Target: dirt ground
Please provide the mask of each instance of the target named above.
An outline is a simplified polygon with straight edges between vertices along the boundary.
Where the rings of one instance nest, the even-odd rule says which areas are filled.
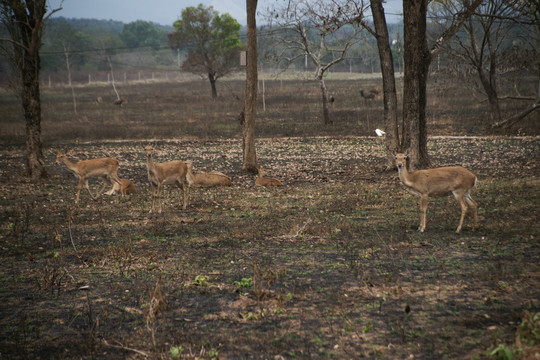
[[[0,88],[0,358],[13,359],[409,359],[532,359],[540,350],[540,215],[540,133],[538,112],[503,134],[491,129],[487,106],[469,85],[432,76],[428,85],[428,148],[434,166],[461,165],[475,173],[479,181],[471,196],[479,203],[480,225],[474,232],[470,215],[461,234],[455,234],[460,209],[453,197],[433,199],[429,202],[426,233],[417,233],[419,218],[417,199],[404,190],[395,171],[384,172],[384,141],[374,135],[374,128],[383,128],[381,97],[368,102],[358,98],[359,90],[380,86],[380,79],[349,78],[352,74],[332,74],[326,85],[335,100],[330,110],[334,125],[322,127],[318,83],[300,77],[281,80],[266,77],[264,97],[260,94],[256,126],[258,163],[285,184],[278,188],[255,188],[255,176],[241,171],[241,131],[238,119],[244,86],[242,79],[219,80],[218,99],[211,101],[206,81],[118,83],[116,87],[126,102],[117,108],[111,84],[76,85],[77,112],[69,86],[42,86],[44,154],[49,177],[38,184],[24,178],[24,124],[16,96]],[[165,186],[162,214],[152,212],[143,145],[151,144],[156,149],[155,161],[192,160],[195,171],[220,171],[232,177],[233,187],[189,190],[189,206],[183,211],[179,189]],[[77,181],[64,165],[55,165],[56,151],[66,149],[72,161],[112,156],[120,161],[119,177],[132,179],[138,192],[125,198],[103,195],[94,200],[83,190],[79,204],[74,204]],[[508,79],[508,90],[533,95],[537,87],[535,79],[514,84]],[[519,111],[524,101],[510,99],[500,104],[506,117]],[[101,182],[90,180],[93,194],[101,188]]]
[[[91,358],[168,359],[348,359],[369,358],[392,359],[481,359],[506,348],[523,357],[535,351],[519,328],[539,326],[532,317],[540,311],[540,253],[539,249],[540,143],[538,137],[492,137],[430,138],[429,147],[435,165],[462,165],[474,172],[480,179],[472,197],[480,204],[480,226],[473,232],[471,217],[467,217],[462,234],[455,234],[460,208],[453,198],[432,199],[429,205],[426,233],[416,233],[419,219],[417,200],[403,189],[395,172],[384,172],[384,145],[375,137],[301,137],[257,140],[258,162],[285,184],[279,188],[254,188],[254,175],[241,172],[241,141],[234,139],[147,141],[82,141],[69,147],[72,161],[107,156],[120,160],[119,177],[134,180],[138,191],[124,199],[103,195],[94,201],[83,190],[80,203],[75,205],[76,179],[64,166],[54,164],[57,145],[44,148],[50,178],[36,185],[23,178],[24,146],[6,144],[0,152],[1,233],[0,290],[0,353],[2,358],[83,359]],[[189,207],[183,212],[178,188],[165,188],[163,213],[149,213],[151,203],[143,147],[150,142],[156,148],[155,161],[192,160],[196,171],[222,171],[233,178],[233,187],[189,190]],[[92,192],[100,189],[100,183],[91,181]]]

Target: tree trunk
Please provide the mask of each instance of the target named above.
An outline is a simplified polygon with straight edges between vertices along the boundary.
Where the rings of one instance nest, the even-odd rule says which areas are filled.
[[[497,87],[496,83],[495,64],[492,62],[490,65],[490,71],[489,75],[485,73],[484,69],[482,68],[481,63],[477,68],[479,78],[483,88],[487,96],[490,109],[491,118],[494,123],[497,123],[501,121],[501,116],[498,95]]]
[[[211,87],[212,95],[212,99],[216,99],[217,97],[216,80],[215,75],[212,73],[208,73],[208,76]]]
[[[79,115],[77,113],[77,104],[75,92],[72,82],[70,67],[69,57],[69,53],[65,44],[63,44],[65,59],[66,63],[66,67],[68,74],[68,80],[70,88],[72,93],[73,107],[75,115]]]
[[[46,177],[47,175],[43,159],[41,137],[41,108],[39,78],[40,66],[40,57],[39,52],[41,45],[41,33],[43,25],[43,17],[46,11],[45,1],[27,4],[15,3],[11,5],[16,22],[12,25],[12,39],[19,42],[14,46],[15,64],[19,73],[21,86],[20,93],[26,125],[26,175],[35,180]],[[32,6],[27,13],[25,6]]]
[[[383,97],[384,109],[383,114],[386,134],[385,143],[387,150],[387,170],[394,169],[394,156],[396,152],[401,151],[399,137],[398,112],[397,93],[395,83],[394,68],[393,61],[385,15],[381,0],[371,0],[371,6],[375,31],[375,35],[378,47],[383,83]]]
[[[324,80],[322,73],[321,76],[317,78],[319,80],[322,97],[323,113],[323,121],[324,125],[329,125],[333,124],[333,122],[330,117],[329,115],[328,98],[328,94],[326,86]]]
[[[257,85],[258,81],[257,64],[258,57],[257,52],[256,17],[257,0],[246,0],[247,24],[247,65],[244,120],[242,124],[243,138],[243,166],[242,170],[252,172],[256,172],[258,168],[255,147],[255,123],[257,96]]]
[[[430,163],[427,150],[426,107],[427,76],[429,64],[429,53],[427,48],[426,31],[426,0],[404,0],[403,4],[404,20],[404,41],[406,45],[404,53],[404,79],[403,112],[404,127],[403,146],[409,149],[411,169],[415,169],[428,167]]]
[[[22,103],[24,110],[24,115],[26,123],[26,174],[34,180],[46,177],[47,175],[43,159],[41,137],[41,128],[40,124],[41,120],[40,92],[39,87],[39,75],[35,69],[39,69],[39,65],[35,64],[30,60],[25,62],[25,68],[31,67],[29,70],[24,70],[22,96]]]

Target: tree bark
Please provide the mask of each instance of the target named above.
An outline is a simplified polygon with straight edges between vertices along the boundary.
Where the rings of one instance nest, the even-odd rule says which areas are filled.
[[[47,173],[44,164],[42,151],[41,132],[41,109],[38,71],[34,71],[39,68],[39,59],[36,64],[31,58],[25,63],[24,69],[30,69],[23,72],[22,106],[23,106],[26,125],[26,175],[30,177],[34,180],[47,177]]]
[[[403,112],[404,127],[403,146],[408,149],[411,160],[409,164],[412,169],[427,168],[430,163],[427,148],[426,113],[427,76],[430,56],[427,48],[426,27],[427,0],[404,0],[403,4],[404,20],[404,41],[406,45],[404,52],[404,87]]]
[[[318,78],[320,86],[322,96],[323,116],[323,121],[324,125],[329,125],[333,124],[333,122],[330,117],[329,113],[328,100],[328,93],[327,89],[323,76],[322,76]]]
[[[47,175],[43,159],[41,136],[41,108],[39,78],[40,70],[40,52],[42,33],[46,11],[46,0],[29,0],[25,1],[17,0],[9,2],[2,2],[2,14],[7,25],[7,29],[10,33],[13,46],[14,64],[18,71],[21,86],[20,94],[26,125],[26,175],[35,180],[46,177]]]
[[[371,7],[375,32],[375,37],[377,42],[383,81],[383,101],[384,107],[383,114],[386,134],[385,143],[387,150],[387,170],[394,169],[394,156],[396,152],[402,151],[399,139],[398,110],[397,93],[395,84],[394,67],[388,32],[383,5],[381,0],[371,0]]]
[[[208,73],[208,78],[211,86],[212,98],[212,99],[216,99],[217,98],[216,79],[214,74],[212,73]]]
[[[490,109],[491,118],[493,122],[501,122],[501,115],[498,95],[496,75],[496,67],[494,58],[490,62],[490,67],[489,74],[486,74],[480,63],[477,67],[479,78],[483,88],[487,96]]]
[[[242,170],[252,172],[256,172],[258,167],[255,146],[255,123],[257,96],[257,85],[258,81],[257,64],[258,57],[257,52],[256,17],[257,0],[246,0],[247,24],[247,66],[244,116],[244,120],[242,124],[243,138],[243,166]]]

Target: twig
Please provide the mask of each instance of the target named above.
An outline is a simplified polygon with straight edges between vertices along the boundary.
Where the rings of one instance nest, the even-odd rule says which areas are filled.
[[[144,356],[145,357],[149,357],[149,353],[148,355],[146,352],[136,349],[128,347],[124,345],[117,341],[116,342],[120,345],[116,345],[108,343],[106,339],[102,339],[103,344],[110,347],[126,350],[134,352]]]
[[[70,237],[71,242],[73,247],[76,253],[77,251],[76,246],[75,246],[72,234],[71,227],[71,214],[70,217],[68,221],[68,229]]]

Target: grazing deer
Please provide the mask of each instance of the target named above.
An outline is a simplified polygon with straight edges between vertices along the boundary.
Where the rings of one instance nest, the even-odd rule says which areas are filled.
[[[75,202],[78,203],[82,186],[84,183],[92,199],[96,199],[91,192],[88,185],[88,178],[101,178],[108,179],[113,184],[115,183],[120,184],[121,182],[117,175],[119,164],[118,160],[111,158],[105,158],[77,161],[79,162],[73,162],[68,159],[65,152],[57,152],[56,163],[59,164],[63,162],[67,167],[79,180],[77,195]]]
[[[133,183],[128,179],[120,179],[121,184],[115,183],[113,183],[113,187],[107,192],[104,194],[108,195],[112,195],[115,193],[120,193],[122,196],[135,193],[135,187]]]
[[[375,98],[375,94],[371,93],[364,93],[364,90],[360,90],[360,95],[366,100],[371,100]]]
[[[474,212],[474,223],[473,230],[478,224],[477,203],[471,198],[470,193],[471,189],[475,186],[477,179],[475,175],[466,169],[460,166],[446,167],[422,170],[411,172],[407,171],[407,155],[400,153],[396,155],[396,164],[400,180],[409,192],[420,197],[420,210],[421,214],[418,232],[424,232],[426,225],[426,213],[429,196],[443,196],[453,194],[456,199],[459,203],[461,208],[461,218],[455,233],[461,232],[464,219],[468,208],[472,208]]]
[[[161,196],[163,185],[170,184],[176,184],[183,190],[183,209],[186,210],[188,199],[188,190],[184,182],[186,180],[187,170],[187,166],[184,162],[177,160],[161,163],[154,163],[152,154],[153,150],[152,146],[145,146],[145,150],[147,157],[147,162],[148,178],[153,190],[152,199],[152,206],[150,212],[154,211],[154,204],[155,196],[158,196],[159,208],[159,214],[162,211]]]
[[[258,176],[255,181],[255,185],[258,186],[283,186],[282,182],[279,179],[271,177],[263,177],[266,172],[265,168],[259,167],[258,170]]]
[[[382,91],[382,89],[380,88],[374,88],[370,90],[369,89],[369,93],[373,94],[375,96],[379,95]]]
[[[232,182],[230,177],[222,173],[218,172],[207,173],[203,172],[195,174],[192,171],[193,166],[191,161],[186,161],[187,169],[187,173],[186,178],[189,186],[208,187],[221,186],[231,186]]]

